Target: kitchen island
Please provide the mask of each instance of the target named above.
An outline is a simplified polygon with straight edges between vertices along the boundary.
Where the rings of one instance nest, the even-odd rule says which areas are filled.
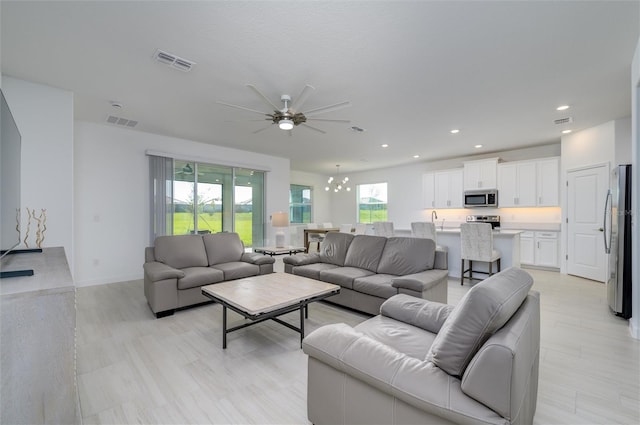
[[[520,234],[523,232],[519,230],[503,230],[495,229],[493,232],[493,238],[494,248],[501,253],[501,271],[513,266],[520,267]],[[436,229],[438,246],[446,247],[448,251],[448,259],[449,277],[461,277],[461,255],[460,228],[445,228],[443,229]],[[474,271],[476,270],[488,272],[488,263],[474,262]],[[478,277],[483,278],[487,276],[479,273]]]

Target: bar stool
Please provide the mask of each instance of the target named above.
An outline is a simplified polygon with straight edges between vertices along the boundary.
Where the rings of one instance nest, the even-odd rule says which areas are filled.
[[[474,271],[477,273],[487,274],[490,276],[495,274],[492,269],[493,262],[497,262],[497,269],[496,273],[500,271],[500,262],[501,254],[493,248],[493,238],[492,225],[489,223],[464,223],[460,224],[461,236],[461,285],[463,285],[466,271],[469,271],[469,279],[473,279],[473,261],[489,262],[489,272]],[[464,270],[465,260],[469,260],[469,269]]]
[[[436,229],[434,223],[426,222],[411,222],[412,237],[418,238],[424,238],[431,239],[437,243],[436,238]]]

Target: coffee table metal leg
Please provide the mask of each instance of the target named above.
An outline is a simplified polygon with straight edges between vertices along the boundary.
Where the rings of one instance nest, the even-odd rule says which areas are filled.
[[[223,349],[226,349],[227,345],[227,307],[223,305]]]
[[[300,307],[300,345],[302,349],[302,342],[304,338],[304,315],[303,310],[306,310],[306,305]]]

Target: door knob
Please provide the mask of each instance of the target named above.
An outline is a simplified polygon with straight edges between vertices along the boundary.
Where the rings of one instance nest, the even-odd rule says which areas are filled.
[[[594,229],[594,230],[602,232],[604,231],[604,228],[601,227],[601,228]]]

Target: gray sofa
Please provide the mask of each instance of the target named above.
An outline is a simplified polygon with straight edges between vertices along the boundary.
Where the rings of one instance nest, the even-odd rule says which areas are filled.
[[[314,425],[363,423],[410,424],[532,424],[536,406],[540,341],[540,314],[539,293],[530,290],[533,282],[531,276],[521,269],[510,268],[475,285],[455,307],[404,295],[393,296],[381,306],[381,313],[353,328],[344,324],[326,325],[309,334],[303,341],[303,350],[308,356],[308,418]]]
[[[144,293],[150,307],[157,318],[173,314],[175,309],[211,301],[201,293],[201,286],[215,283],[273,272],[274,258],[261,254],[244,252],[244,246],[237,233],[225,233],[214,234],[162,236],[155,238],[154,247],[145,248],[144,279]]]
[[[331,232],[326,234],[318,253],[290,256],[283,259],[285,272],[331,283],[341,286],[341,293],[325,300],[374,315],[378,314],[382,303],[393,295],[404,294],[445,303],[447,302],[447,278],[448,274],[447,251],[436,250],[434,241],[430,239],[402,237],[385,237]]]

